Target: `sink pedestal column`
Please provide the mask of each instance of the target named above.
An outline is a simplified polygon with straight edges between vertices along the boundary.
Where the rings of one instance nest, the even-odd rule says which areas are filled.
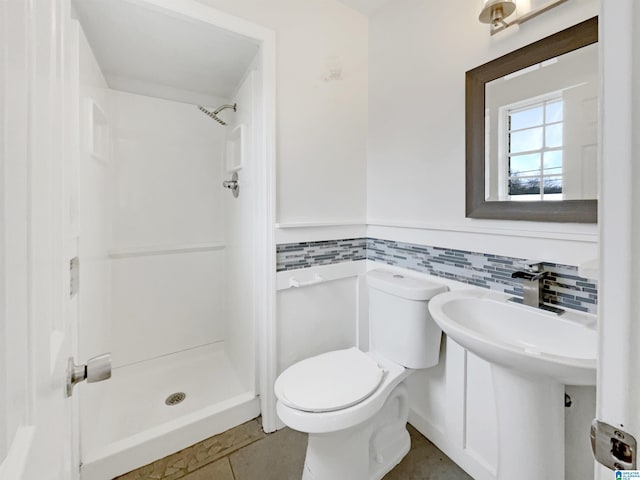
[[[498,433],[498,457],[497,480],[536,480],[564,478],[564,465],[565,461],[564,446],[564,385],[548,377],[531,375],[491,363],[497,411]]]

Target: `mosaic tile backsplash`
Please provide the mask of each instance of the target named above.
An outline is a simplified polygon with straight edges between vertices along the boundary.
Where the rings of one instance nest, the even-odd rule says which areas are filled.
[[[366,259],[367,238],[358,238],[360,239],[336,240],[282,244],[277,245],[277,271],[283,271],[344,262],[362,260]]]
[[[517,258],[465,251],[371,238],[283,244],[277,246],[277,271],[289,270],[365,259],[396,266],[477,286],[495,290],[522,297],[521,280],[511,278],[512,273],[526,267],[526,260]],[[578,276],[577,267],[545,262],[544,266],[550,273],[544,280],[544,302],[565,308],[569,308],[595,314],[597,310],[597,284],[595,280]]]

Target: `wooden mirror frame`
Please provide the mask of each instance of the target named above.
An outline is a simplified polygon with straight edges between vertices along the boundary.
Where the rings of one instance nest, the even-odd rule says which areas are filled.
[[[533,43],[466,72],[466,217],[484,219],[519,220],[531,221],[597,223],[597,200],[532,201],[528,202],[506,201],[487,201],[485,191],[485,87],[487,83],[530,66],[598,42],[598,16],[590,19]]]

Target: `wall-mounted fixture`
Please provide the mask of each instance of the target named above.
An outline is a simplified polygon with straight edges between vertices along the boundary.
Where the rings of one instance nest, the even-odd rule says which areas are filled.
[[[239,189],[238,174],[237,172],[233,172],[231,180],[223,181],[222,184],[223,188],[226,188],[230,190],[235,198],[237,198],[239,194]]]
[[[523,23],[567,1],[568,0],[552,0],[519,16],[508,22],[505,19],[513,14],[516,9],[516,2],[513,0],[486,0],[483,8],[479,16],[479,21],[483,23],[491,25],[490,33],[493,35],[511,26]]]
[[[544,269],[544,264],[540,262],[527,264],[526,270],[519,270],[512,273],[511,277],[522,279],[523,296],[521,300],[519,297],[512,297],[507,301],[513,301],[517,303],[521,303],[527,306],[542,309],[560,315],[566,312],[564,310],[544,303],[544,279],[551,273]]]
[[[211,111],[201,106],[198,106],[198,109],[221,124],[221,125],[226,126],[227,124],[226,122],[217,116],[220,112],[226,109],[232,109],[235,113],[237,110],[237,104],[232,104],[234,105],[226,104],[219,107],[213,111]]]

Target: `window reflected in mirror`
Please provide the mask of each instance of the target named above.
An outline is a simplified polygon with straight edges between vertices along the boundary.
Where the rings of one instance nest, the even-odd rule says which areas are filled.
[[[598,56],[597,43],[587,46],[524,68],[486,83],[485,92],[485,200],[490,201],[553,201],[597,199],[597,154]]]

